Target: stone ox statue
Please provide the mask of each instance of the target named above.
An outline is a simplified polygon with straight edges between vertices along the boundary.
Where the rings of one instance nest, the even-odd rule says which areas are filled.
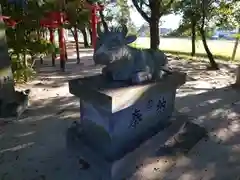
[[[125,81],[129,82],[133,84],[139,84],[147,81],[154,80],[161,78],[166,70],[166,66],[168,61],[166,56],[163,52],[159,50],[145,49],[137,49],[127,45],[133,42],[138,38],[134,35],[127,36],[128,30],[124,24],[123,26],[109,30],[106,32],[101,32],[99,25],[97,29],[98,34],[98,38],[94,55],[94,60],[95,64],[106,65],[102,71],[106,76],[110,78],[114,81]]]

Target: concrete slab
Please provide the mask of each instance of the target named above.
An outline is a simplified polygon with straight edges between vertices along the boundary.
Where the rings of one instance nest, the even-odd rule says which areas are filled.
[[[68,157],[65,145],[65,132],[68,126],[71,122],[79,119],[79,114],[78,101],[68,93],[68,89],[67,80],[74,78],[87,76],[101,72],[101,69],[92,65],[91,53],[87,53],[85,49],[81,49],[81,62],[84,62],[84,66],[76,66],[76,60],[69,60],[67,66],[68,73],[55,72],[59,69],[59,61],[56,61],[56,67],[46,70],[46,66],[42,66],[37,83],[41,82],[44,86],[35,86],[36,81],[30,83],[27,87],[24,85],[23,89],[31,88],[33,90],[31,95],[32,101],[30,112],[27,118],[21,118],[19,123],[3,125],[0,122],[0,179],[9,180],[69,180],[100,180],[94,175],[93,166],[86,170],[80,168],[79,156]],[[234,107],[232,104],[240,100],[239,91],[235,91],[222,87],[235,82],[233,69],[225,66],[218,71],[205,71],[204,69],[208,63],[196,61],[175,60],[171,60],[170,65],[175,69],[179,69],[189,75],[188,82],[177,92],[176,106],[179,111],[181,109],[192,110],[188,112],[192,119],[197,118],[197,122],[206,126],[210,130],[214,127],[213,132],[217,138],[222,137],[221,147],[213,142],[213,146],[203,143],[201,143],[195,147],[202,146],[200,150],[204,151],[205,156],[210,155],[219,151],[218,155],[214,155],[212,159],[204,158],[202,160],[203,174],[205,166],[210,162],[209,167],[223,155],[222,151],[235,150],[224,154],[226,162],[238,153],[235,149],[239,143],[239,131],[235,122],[239,122],[239,101]],[[191,180],[191,174],[197,175],[202,169],[188,165],[185,172],[180,175],[182,180]],[[231,166],[225,168],[224,161],[220,160],[221,162],[220,175],[212,179],[221,179],[221,175],[226,171],[226,175],[231,175],[230,170],[235,168]],[[67,106],[75,102],[77,106],[75,109],[62,111]],[[240,180],[232,176],[226,177],[222,176],[227,180]],[[181,166],[188,163],[182,161]],[[157,175],[154,179],[161,180]],[[49,58],[49,66],[51,66],[51,61]],[[53,88],[52,84],[59,86]],[[197,160],[201,160],[201,155]],[[146,180],[148,178],[144,177],[142,179]],[[201,176],[199,179],[205,180]],[[150,173],[155,173],[151,170]],[[208,83],[201,83],[203,81]],[[237,158],[236,161],[240,162]]]
[[[182,115],[178,115],[173,117],[171,125],[167,128],[157,134],[142,144],[136,149],[130,152],[120,159],[110,162],[106,160],[103,156],[84,144],[81,138],[73,140],[74,143],[69,141],[69,148],[72,150],[73,154],[77,154],[85,159],[85,161],[89,163],[92,168],[93,166],[94,173],[91,174],[98,174],[98,177],[103,179],[110,180],[121,180],[125,178],[135,179],[139,179],[141,177],[144,179],[152,179],[155,171],[156,171],[159,178],[163,176],[167,170],[173,166],[178,158],[184,155],[198,140],[196,142],[193,140],[198,138],[196,134],[187,132],[192,128],[185,130],[183,131],[188,133],[181,136],[176,136],[176,133],[178,133],[179,129],[184,123],[188,121],[187,116]],[[198,128],[200,127],[196,127],[195,132],[198,132]],[[200,132],[200,138],[204,137]],[[73,131],[68,131],[71,133]]]
[[[176,165],[167,172],[163,180],[221,180],[237,180],[240,176],[240,146],[225,146],[215,142],[211,139],[205,139],[200,142],[192,149],[188,155],[177,160]]]

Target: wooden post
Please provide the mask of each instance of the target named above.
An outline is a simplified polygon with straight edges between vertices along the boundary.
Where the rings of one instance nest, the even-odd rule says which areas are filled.
[[[235,59],[236,54],[239,42],[239,41],[240,27],[237,27],[237,37],[236,37],[234,46],[231,59],[233,62]]]
[[[49,28],[50,36],[50,41],[52,44],[53,46],[54,44],[54,32],[53,28]],[[53,53],[52,51],[52,66],[55,66],[55,62],[56,56],[55,50]]]
[[[60,56],[60,67],[63,72],[65,71],[66,57],[66,47],[64,33],[64,28],[62,26],[64,23],[64,13],[63,15],[65,8],[65,0],[61,0],[60,2],[59,0],[60,6],[60,11],[58,15],[58,22],[60,23],[58,23],[60,27],[59,26],[58,32],[59,40]]]
[[[78,34],[77,27],[74,27],[74,35],[76,46],[77,60],[77,64],[80,64],[80,60],[79,51],[79,47],[78,38]]]
[[[92,6],[92,24],[91,22],[92,26],[92,45],[95,50],[96,45],[97,35],[96,26],[97,22],[96,19],[97,21],[96,16],[96,8],[97,8],[95,4],[93,5]]]
[[[236,69],[236,78],[235,83],[231,85],[234,89],[235,88],[239,89],[240,87],[240,65],[238,65],[238,67]]]
[[[235,86],[236,84],[239,88],[240,86],[240,64],[237,68],[236,73],[236,79]]]
[[[60,67],[63,72],[65,71],[66,56],[65,53],[65,45],[64,30],[62,26],[63,24],[63,14],[61,11],[59,14],[59,21],[60,27],[58,33],[59,37],[59,41],[60,55]]]

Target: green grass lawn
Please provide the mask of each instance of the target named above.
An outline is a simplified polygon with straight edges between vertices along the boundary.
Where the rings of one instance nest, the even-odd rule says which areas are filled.
[[[160,44],[159,48],[164,51],[169,53],[176,54],[190,55],[191,51],[191,41],[190,39],[172,38],[160,38]],[[230,59],[234,45],[234,41],[220,40],[208,40],[208,45],[215,57],[219,59],[230,60]],[[136,47],[143,48],[149,48],[150,46],[150,39],[148,38],[138,38],[132,45]],[[199,56],[206,57],[206,54],[204,48],[202,44],[202,41],[198,40],[196,43],[196,55]],[[240,47],[239,45],[236,55],[235,59],[236,61],[240,61]]]

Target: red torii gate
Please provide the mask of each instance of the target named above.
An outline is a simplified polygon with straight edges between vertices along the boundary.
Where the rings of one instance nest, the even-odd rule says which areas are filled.
[[[59,29],[59,38],[60,56],[61,68],[64,69],[65,69],[65,60],[66,54],[64,34],[64,30],[62,27],[63,24],[68,22],[68,20],[66,14],[62,12],[51,12],[48,16],[48,18],[42,20],[42,25],[51,28],[61,27]],[[99,20],[98,19],[97,14],[96,16],[97,11],[103,10],[103,5],[91,4],[85,2],[85,7],[91,10],[91,14],[92,38],[92,45],[95,50],[96,45],[97,35],[96,27]],[[54,36],[52,31],[50,31],[50,39],[53,44],[54,38]],[[75,36],[77,36],[77,32],[75,32]],[[75,37],[76,40],[79,37]]]
[[[40,22],[41,25],[45,27],[49,28],[50,32],[50,40],[53,44],[54,40],[54,35],[52,29],[55,28],[59,28],[59,39],[60,55],[61,67],[64,71],[65,69],[65,60],[66,62],[65,56],[66,48],[65,50],[66,45],[65,47],[64,28],[63,30],[62,25],[68,21],[67,17],[65,13],[56,11],[57,12],[50,12],[47,17],[42,19]],[[98,22],[97,14],[96,16],[97,11],[103,10],[104,7],[102,5],[92,4],[85,2],[85,7],[91,10],[91,17],[92,41],[92,45],[95,50],[96,45],[97,35],[96,27]],[[6,24],[7,25],[11,27],[15,27],[18,22],[19,24],[19,21],[16,21],[12,19],[8,16],[0,16],[0,19],[3,19]],[[76,33],[75,33],[76,35],[78,34]]]
[[[95,50],[96,44],[97,36],[97,32],[96,28],[98,27],[96,27],[99,20],[98,19],[96,14],[98,10],[99,11],[100,11],[104,9],[104,6],[103,5],[99,5],[95,4],[91,5],[87,3],[84,5],[89,9],[91,10],[91,21],[92,29],[91,27],[92,31],[92,45]]]

